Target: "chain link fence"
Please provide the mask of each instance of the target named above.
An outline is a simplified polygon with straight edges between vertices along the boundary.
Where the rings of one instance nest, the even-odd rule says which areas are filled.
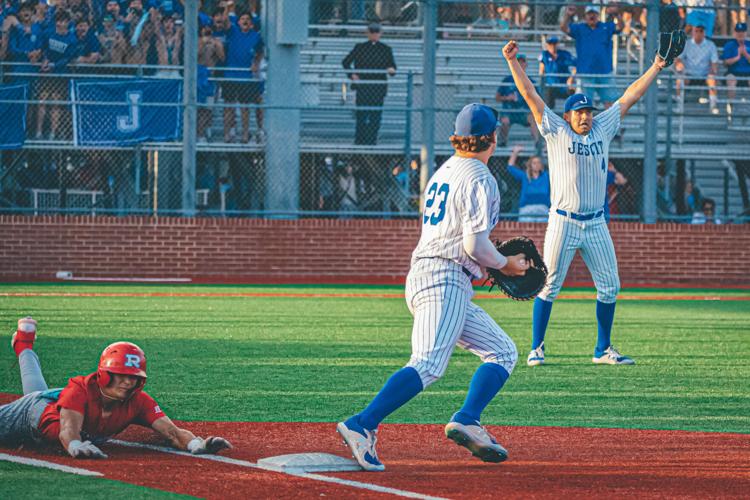
[[[437,167],[453,153],[448,142],[456,112],[469,102],[483,102],[499,110],[498,150],[488,164],[502,191],[502,218],[544,221],[546,206],[535,194],[549,167],[545,145],[499,51],[511,39],[518,41],[526,70],[549,107],[561,115],[567,95],[583,91],[595,98],[600,110],[608,106],[651,64],[652,56],[646,52],[649,13],[643,4],[572,4],[543,0],[537,2],[357,0],[310,0],[307,42],[299,49],[300,112],[298,206],[289,215],[301,217],[417,217],[425,169]],[[198,24],[198,54],[196,136],[183,138],[184,97],[165,94],[147,100],[140,82],[183,82],[183,15],[176,2],[154,2],[152,10],[111,12],[109,7],[82,12],[70,6],[67,32],[63,25],[54,37],[55,17],[36,4],[31,12],[4,13],[0,106],[16,134],[6,138],[0,158],[0,210],[13,213],[170,214],[264,217],[278,215],[268,208],[268,191],[283,179],[267,167],[268,135],[264,114],[275,108],[267,103],[266,77],[273,46],[265,47],[267,3],[222,1],[204,2]],[[662,3],[659,19],[661,31],[686,27],[694,38],[697,25],[717,48],[711,81],[689,69],[663,71],[658,80],[658,110],[647,109],[644,98],[629,112],[609,149],[608,186],[603,198],[613,220],[643,220],[644,186],[655,186],[658,219],[687,222],[747,220],[750,147],[746,139],[750,126],[750,73],[743,64],[728,65],[723,60],[740,54],[741,31],[733,28],[748,19],[745,0],[717,3],[718,8],[680,9]],[[151,134],[138,140],[120,135],[106,145],[83,140],[106,129],[83,112],[108,108],[114,124],[119,119],[125,130],[137,120]],[[616,27],[599,50],[586,50],[572,25],[586,25],[592,15]],[[195,143],[195,211],[183,208],[185,175],[182,154],[184,139]],[[656,151],[658,162],[655,182],[645,182],[646,117],[657,112]],[[96,101],[73,89],[78,83],[98,89],[125,85],[122,96]],[[425,34],[431,14],[437,17],[434,33]],[[23,97],[11,92],[17,85],[26,86]],[[430,137],[433,156],[423,154]],[[431,136],[422,124],[435,122]]]

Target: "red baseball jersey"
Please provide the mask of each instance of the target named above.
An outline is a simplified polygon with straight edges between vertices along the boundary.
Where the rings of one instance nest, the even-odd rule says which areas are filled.
[[[61,392],[58,401],[50,403],[42,414],[38,427],[44,438],[50,441],[58,441],[60,429],[60,409],[64,408],[78,412],[84,415],[82,432],[87,434],[91,438],[112,436],[122,431],[131,424],[135,424],[150,427],[153,422],[165,415],[153,398],[143,391],[139,391],[127,401],[121,404],[114,405],[111,415],[106,418],[102,417],[102,396],[97,380],[97,374],[93,373],[87,376],[79,376],[71,378],[68,384]]]

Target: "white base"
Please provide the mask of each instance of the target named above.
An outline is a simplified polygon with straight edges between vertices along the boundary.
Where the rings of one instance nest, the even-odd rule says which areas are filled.
[[[329,472],[356,471],[362,471],[361,467],[356,461],[332,454],[316,452],[317,453],[309,453],[291,454],[265,458],[258,460],[257,464],[265,469],[274,470],[290,473],[306,473]]]

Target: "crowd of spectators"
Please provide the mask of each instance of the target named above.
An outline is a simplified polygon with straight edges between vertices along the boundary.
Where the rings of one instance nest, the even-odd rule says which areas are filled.
[[[0,21],[2,28],[0,47],[4,83],[22,82],[31,84],[31,99],[43,101],[67,100],[68,80],[71,75],[112,73],[165,78],[180,78],[183,53],[184,0],[3,0],[0,4]],[[201,2],[198,20],[200,34],[199,47],[198,94],[200,104],[210,103],[220,96],[228,103],[261,104],[264,91],[264,45],[260,31],[259,0],[207,0]],[[33,138],[54,140],[60,135],[59,126],[63,106],[40,103],[31,115]],[[236,108],[226,107],[224,115],[224,142],[248,142],[251,138],[248,107],[241,107],[241,127],[235,127]],[[206,141],[210,135],[211,111],[205,108],[200,111],[199,141]],[[256,141],[264,141],[262,109],[256,108]],[[221,80],[221,86],[215,86],[214,80]]]

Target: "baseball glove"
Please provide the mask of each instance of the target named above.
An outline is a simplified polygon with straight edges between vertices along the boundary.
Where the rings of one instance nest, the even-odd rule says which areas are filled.
[[[686,42],[686,33],[682,30],[676,30],[669,33],[664,32],[660,33],[658,55],[664,60],[667,67],[671,66],[676,58],[683,52]]]
[[[499,270],[492,268],[488,268],[488,279],[484,283],[490,282],[490,291],[496,286],[512,299],[517,300],[529,300],[537,296],[544,287],[546,283],[548,271],[546,266],[533,241],[524,235],[501,242],[497,241],[495,245],[498,251],[505,256],[523,254],[529,262],[529,267],[524,276],[507,276]]]

